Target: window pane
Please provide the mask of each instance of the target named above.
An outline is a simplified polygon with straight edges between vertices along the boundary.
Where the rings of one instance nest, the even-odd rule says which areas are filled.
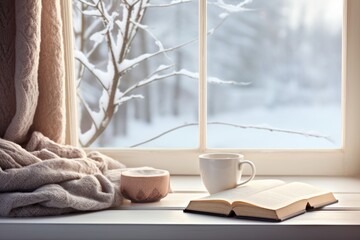
[[[104,147],[129,147],[148,140],[161,134],[166,134],[143,145],[140,147],[196,147],[198,139],[197,135],[198,89],[197,74],[198,70],[197,43],[197,2],[183,3],[177,1],[119,0],[105,0],[96,5],[92,5],[90,0],[85,1],[75,0],[73,5],[74,9],[74,26],[76,46],[75,56],[77,60],[76,65],[76,72],[79,104],[78,111],[80,118],[80,142],[83,146]],[[167,131],[178,127],[178,129],[167,133]]]
[[[208,143],[211,148],[225,147],[238,148],[341,148],[341,70],[342,0],[255,0],[243,5],[238,1],[208,1],[208,28],[210,32],[215,28],[214,33],[208,38],[208,74],[210,82],[208,85]],[[236,82],[218,85],[211,83],[211,79],[217,78]]]

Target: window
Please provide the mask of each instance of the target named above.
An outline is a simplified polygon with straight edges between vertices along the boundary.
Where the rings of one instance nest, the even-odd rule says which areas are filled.
[[[256,0],[238,7],[233,1],[221,2],[208,1],[208,29],[215,29],[221,18],[221,24],[212,35],[208,37],[208,77],[215,76],[221,79],[232,80],[235,84],[224,84],[220,86],[208,84],[208,123],[230,123],[229,125],[221,124],[208,124],[208,146],[212,148],[226,147],[239,148],[326,149],[341,148],[341,61],[343,5],[343,0]],[[232,11],[223,11],[229,7]]]
[[[199,82],[199,101],[198,134],[189,134],[193,137],[198,135],[199,147],[186,149],[182,146],[176,146],[183,148],[161,149],[147,148],[132,149],[100,148],[101,151],[120,160],[129,166],[150,165],[156,167],[169,169],[172,173],[187,174],[197,173],[197,157],[199,153],[206,151],[228,151],[245,153],[246,157],[254,161],[257,166],[259,174],[294,174],[317,175],[321,174],[332,175],[350,174],[356,172],[359,165],[357,158],[359,154],[357,136],[356,132],[360,131],[356,123],[360,121],[360,113],[356,107],[358,86],[356,80],[360,73],[356,66],[359,62],[359,32],[355,26],[359,13],[359,3],[352,0],[344,1],[343,48],[342,95],[343,130],[341,144],[336,148],[318,150],[306,148],[295,149],[291,148],[285,149],[275,149],[271,148],[263,149],[238,149],[233,146],[227,149],[215,148],[211,149],[212,146],[207,144],[206,107],[206,98],[207,94],[205,81],[207,73],[206,69],[207,49],[207,36],[206,1],[199,1],[199,56],[200,62],[198,70]],[[71,38],[72,32],[71,17],[64,10],[65,31],[68,77],[70,83],[68,87],[69,101],[69,138],[72,143],[76,142],[76,106],[74,81],[70,73],[74,63]],[[70,10],[72,6],[63,1],[66,10]],[[179,69],[175,71],[189,74]],[[95,42],[97,37],[92,37]],[[195,73],[198,69],[192,69]],[[140,96],[132,96],[137,99]],[[224,3],[222,0],[217,3]],[[108,66],[104,65],[103,70]],[[93,14],[89,10],[88,14]]]
[[[183,127],[154,140],[143,143],[141,147],[184,148],[193,148],[197,147],[197,124],[198,80],[196,76],[198,69],[198,59],[197,55],[198,43],[198,6],[197,1],[180,2],[145,0],[133,1],[110,0],[112,1],[100,1],[96,4],[79,1],[73,1],[75,44],[77,94],[79,101],[78,107],[80,144],[86,147],[129,147],[140,144],[145,141],[172,128]]]

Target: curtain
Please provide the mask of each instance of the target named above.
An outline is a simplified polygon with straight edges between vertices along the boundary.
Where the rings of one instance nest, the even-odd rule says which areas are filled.
[[[62,214],[79,211],[91,211],[115,207],[121,204],[120,185],[120,176],[124,166],[119,162],[97,152],[86,153],[83,149],[64,145],[65,126],[64,67],[64,57],[60,0],[0,0],[0,204],[0,216],[13,217],[26,217]]]
[[[60,9],[60,1],[38,0],[1,0],[0,5],[0,80],[0,137],[21,144],[26,142],[33,131],[38,131],[58,143],[64,143],[65,125],[64,68],[62,29]]]

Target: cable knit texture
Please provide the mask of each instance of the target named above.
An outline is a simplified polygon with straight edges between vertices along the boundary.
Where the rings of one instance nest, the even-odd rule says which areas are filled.
[[[25,149],[19,145],[9,141],[0,138],[0,216],[23,217],[56,215],[79,211],[87,211],[105,209],[111,207],[115,207],[121,205],[120,184],[121,171],[125,168],[122,164],[97,152],[93,152],[86,154],[82,149],[58,144],[45,137],[40,133],[34,131]]]
[[[0,2],[0,32],[3,34],[0,34],[0,137],[3,136],[15,113],[16,107],[14,82],[15,64],[15,1],[5,0]]]
[[[12,120],[5,133],[5,139],[20,143],[25,142],[29,129],[33,122],[39,94],[38,89],[38,73],[40,45],[41,1],[39,0],[26,1],[22,0],[15,0],[15,7],[16,28],[15,47],[15,74],[14,78],[15,82],[16,100],[16,112],[12,119]]]
[[[86,154],[82,149],[70,146],[61,145],[64,139],[65,121],[64,71],[64,59],[61,16],[60,11],[60,1],[46,0],[0,0],[0,143],[0,216],[24,217],[54,215],[72,212],[98,210],[118,206],[121,202],[120,189],[119,185],[121,172],[124,168],[122,164],[97,152]]]
[[[39,85],[39,97],[34,120],[33,130],[38,131],[55,141],[62,143],[65,138],[65,100],[64,81],[65,77],[64,60],[64,55],[62,43],[62,26],[60,8],[60,1],[53,1],[43,0],[42,11],[41,37],[39,71],[38,83]]]
[[[28,138],[32,131],[36,130],[40,131],[53,140],[62,143],[64,140],[65,122],[64,81],[64,65],[62,39],[62,28],[60,10],[60,1],[36,0],[27,1],[25,0],[4,0],[0,3],[6,7],[1,10],[0,17],[0,24],[10,32],[9,37],[2,37],[1,42],[1,49],[9,55],[15,56],[15,61],[7,64],[12,66],[0,81],[0,84],[5,86],[2,91],[14,90],[13,85],[15,86],[15,90],[16,102],[12,97],[6,98],[10,95],[15,96],[10,92],[1,95],[1,103],[0,111],[5,112],[6,118],[1,122],[0,132],[5,139],[18,143],[24,143]],[[2,64],[0,68],[7,68],[8,66]],[[10,125],[8,118],[11,117]],[[13,107],[15,101],[17,106]],[[12,104],[7,104],[10,100]],[[9,112],[7,108],[12,108]],[[5,136],[3,134],[5,128]],[[10,20],[15,17],[15,20]]]

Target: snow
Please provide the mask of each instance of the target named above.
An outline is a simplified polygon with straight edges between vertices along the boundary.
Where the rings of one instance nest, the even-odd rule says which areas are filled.
[[[134,24],[137,27],[147,32],[151,38],[153,38],[155,45],[158,46],[159,50],[158,48],[159,51],[164,51],[165,49],[161,41],[150,31],[148,26],[147,25],[143,25],[137,22],[133,21],[131,21],[133,25]]]
[[[108,31],[110,31],[110,33],[113,29],[115,24],[114,24],[116,20],[115,20],[119,15],[119,13],[115,12],[113,12],[110,17],[110,14],[107,19],[108,21],[107,28],[108,26]]]
[[[262,107],[234,112],[227,112],[208,117],[208,121],[218,121],[239,124],[257,126],[271,127],[303,132],[308,133],[315,133],[330,137],[334,142],[324,139],[285,133],[280,133],[261,130],[244,129],[218,125],[208,125],[208,135],[207,139],[209,148],[267,148],[324,149],[340,148],[341,144],[341,116],[340,107],[332,105],[326,106],[291,106],[272,109],[262,108]],[[197,121],[192,115],[177,117],[156,117],[151,125],[134,120],[129,123],[128,131],[129,135],[125,137],[121,136],[112,136],[106,144],[107,147],[127,147],[149,139],[165,131],[187,123],[193,123]],[[198,145],[198,126],[191,126],[177,130],[139,147],[140,148],[196,148]]]
[[[120,57],[121,49],[124,42],[123,37],[125,26],[124,27],[124,22],[119,20],[116,20],[115,23],[118,27],[118,31],[115,42],[115,46],[114,51],[116,54],[116,61],[118,62]]]
[[[171,2],[163,4],[151,4],[149,3],[145,6],[148,7],[167,7],[172,6],[178,4],[184,3],[191,2],[191,0],[172,0]]]
[[[166,70],[174,66],[175,65],[160,65],[156,70],[155,72],[159,72],[165,70]]]
[[[103,85],[104,85],[106,89],[110,89],[110,88],[112,84],[112,80],[114,79],[115,73],[115,68],[114,64],[112,60],[110,60],[111,58],[112,57],[110,52],[108,52],[108,59],[107,65],[106,72],[101,72],[100,76],[99,74],[100,80],[101,80]]]
[[[262,124],[266,126],[309,133],[314,133],[329,137],[335,142],[324,139],[315,138],[304,136],[258,130],[238,129],[228,127],[214,126],[209,126],[208,131],[209,147],[266,148],[308,148],[312,149],[321,148],[339,148],[341,145],[341,114],[340,107],[335,105],[324,106],[320,105],[311,106],[292,106],[290,105],[272,109],[270,108],[258,108],[250,109],[236,113],[229,112],[219,116],[209,117],[209,121],[220,120],[224,122],[236,122],[248,125],[258,125]]]
[[[225,3],[223,0],[219,0],[215,2],[210,3],[214,5],[215,5],[220,8],[230,13],[234,13],[248,10],[248,9],[244,7],[247,3],[248,4],[252,2],[252,0],[245,0],[241,2],[236,5],[230,4]]]
[[[237,85],[246,86],[251,84],[251,82],[238,82],[231,80],[222,80],[219,78],[211,76],[208,76],[207,78],[207,82],[211,84],[215,84],[232,85]],[[199,78],[199,74],[196,72],[192,72],[186,69],[182,69],[173,73],[174,74],[179,74],[187,76],[194,79],[198,79]]]
[[[144,99],[144,96],[140,94],[135,94],[133,95],[122,97],[115,102],[115,104],[121,105],[122,104],[130,100],[135,99]]]
[[[103,88],[102,94],[99,100],[99,108],[103,110],[106,109],[109,104],[109,93],[104,89]]]
[[[224,12],[224,13],[219,14],[219,18],[223,19],[229,16],[229,13]]]
[[[90,1],[82,0],[78,0],[81,2],[87,5],[94,7],[96,6],[98,1],[92,1],[93,3],[88,2]]]
[[[282,14],[282,6],[272,5],[267,1],[254,1],[253,9],[261,9],[262,5],[270,11],[254,11],[243,14],[250,0],[209,0],[208,25],[213,36],[209,37],[208,58],[208,103],[209,121],[240,125],[246,128],[213,124],[208,126],[208,148],[337,148],[341,146],[340,75],[339,65],[326,59],[334,59],[341,54],[336,48],[321,44],[310,46],[302,36],[302,31],[286,27],[287,15]],[[117,14],[111,7],[104,8],[106,21],[102,22],[102,17],[93,17],[88,15],[95,15],[94,7],[88,7],[84,14],[88,21],[85,33],[84,53],[75,50],[75,57],[90,70],[85,72],[81,80],[93,89],[88,91],[84,88],[81,93],[88,103],[82,105],[82,109],[87,109],[93,119],[82,119],[82,129],[91,126],[85,133],[80,134],[81,142],[86,143],[102,124],[106,125],[110,121],[104,113],[109,104],[116,104],[119,109],[126,106],[123,111],[119,111],[105,132],[93,146],[116,147],[124,147],[133,145],[185,124],[192,125],[172,132],[141,147],[168,147],[195,148],[198,144],[197,112],[198,96],[198,51],[196,41],[198,30],[196,24],[188,24],[197,22],[197,0],[187,4],[178,4],[191,1],[171,0],[151,1],[151,5],[136,4],[133,9],[134,13],[143,8],[151,6],[143,21],[137,23],[135,18],[131,20],[130,28],[143,31],[147,37],[145,45],[147,53],[142,52],[141,42],[135,37],[131,48],[125,48],[126,60],[119,63],[128,12],[123,2],[116,7]],[[110,89],[115,73],[115,69],[121,72],[121,90],[116,91],[116,98],[109,103],[109,97],[106,90]],[[318,43],[328,39],[331,35],[316,30],[323,22],[315,21],[320,23],[307,31],[309,39]],[[303,135],[247,128],[251,126],[279,129],[305,133]],[[104,36],[108,36],[116,59],[114,63]],[[329,137],[335,141],[305,136],[312,133]],[[80,0],[91,6],[100,1]],[[288,35],[300,40],[288,44]],[[146,61],[147,66],[143,68],[133,68]],[[272,11],[283,17],[272,19]],[[126,128],[128,136],[121,136],[122,128]],[[179,117],[171,117],[176,111]],[[248,21],[241,20],[245,14]],[[145,97],[145,101],[135,101]],[[107,1],[99,3],[107,5]],[[181,58],[179,62],[176,53]],[[165,8],[172,5],[179,6]]]
[[[196,72],[192,72],[186,69],[182,69],[180,70],[176,73],[181,74],[188,76],[188,77],[197,79],[199,78],[199,74]]]
[[[115,104],[120,101],[120,100],[123,96],[123,93],[119,90],[121,89],[117,88],[115,94],[114,100],[114,104]]]
[[[97,16],[97,17],[101,16],[100,12],[99,11],[95,9],[90,9],[92,10],[84,10],[81,12],[85,15],[93,16]]]
[[[89,141],[91,137],[95,134],[96,130],[96,128],[94,124],[92,124],[90,129],[87,131],[83,133],[80,133],[79,135],[79,139],[80,143],[85,143]]]
[[[94,44],[98,44],[104,41],[104,34],[106,34],[102,31],[98,32],[96,32],[90,36],[90,40],[95,42],[94,43]]]
[[[147,59],[159,53],[157,52],[155,53],[146,53],[139,56],[135,58],[131,59],[126,59],[120,63],[119,71],[121,72],[126,70],[130,68],[135,66],[146,59]]]
[[[89,69],[96,77],[100,82],[101,80],[101,84],[107,88],[109,88],[110,85],[114,75],[114,68],[112,65],[111,61],[108,62],[107,70],[106,72],[101,70],[97,68],[93,64],[89,62],[88,58],[80,51],[79,50],[75,50],[74,53],[76,59],[77,59]]]
[[[231,80],[222,80],[216,77],[212,77],[210,76],[207,81],[209,82],[207,83],[216,84],[220,84],[229,85],[230,84],[235,85],[239,85],[246,86],[251,84],[251,82],[238,82]]]

